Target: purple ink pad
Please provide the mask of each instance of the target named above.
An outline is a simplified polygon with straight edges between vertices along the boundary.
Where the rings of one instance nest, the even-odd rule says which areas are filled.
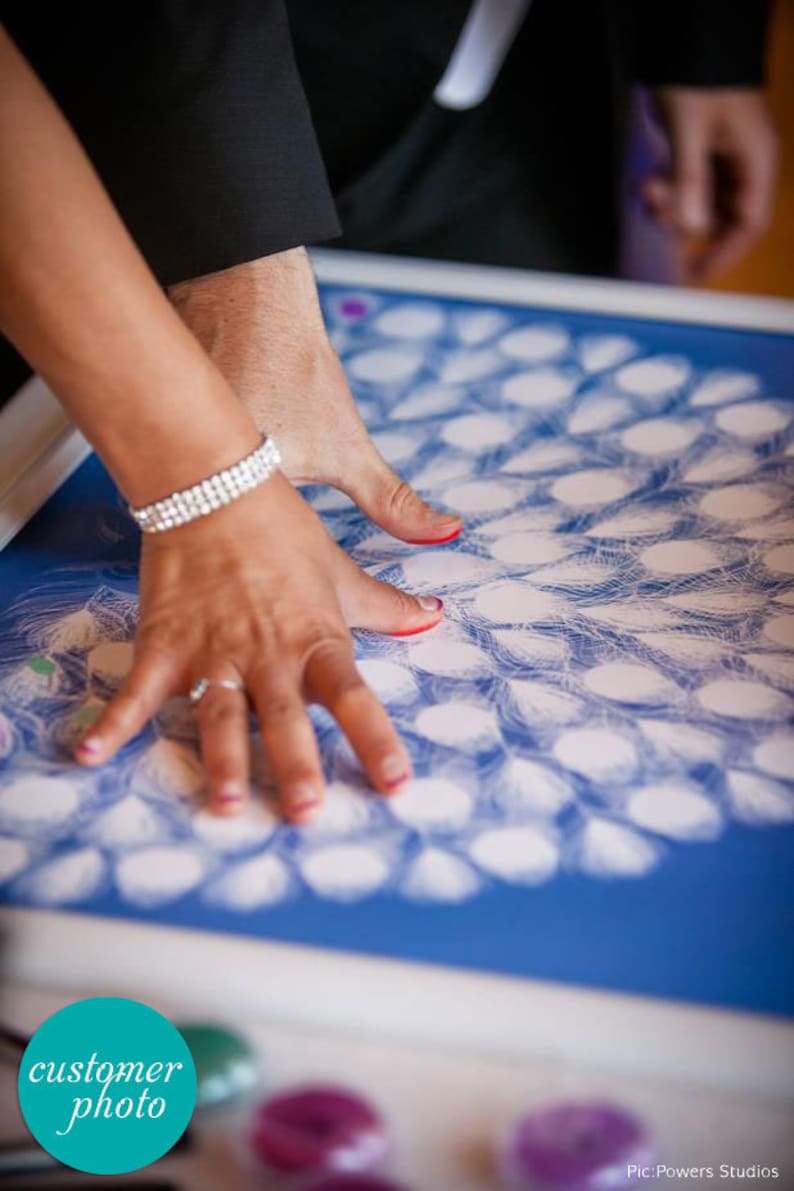
[[[518,1120],[510,1130],[499,1151],[498,1162],[503,1185],[509,1191],[621,1191],[638,1186],[641,1180],[637,1168],[647,1167],[655,1161],[654,1145],[646,1129],[636,1117],[617,1106],[605,1103],[571,1103],[553,1104],[534,1110]]]
[[[361,1172],[370,1170],[379,1164],[388,1150],[388,1137],[384,1122],[373,1106],[357,1094],[336,1086],[320,1085],[294,1089],[267,1099],[256,1110],[251,1123],[250,1144],[260,1162],[271,1169],[286,1172]]]

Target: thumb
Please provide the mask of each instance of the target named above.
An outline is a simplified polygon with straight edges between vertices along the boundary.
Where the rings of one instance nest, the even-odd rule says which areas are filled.
[[[378,580],[359,569],[346,554],[340,551],[337,590],[341,610],[348,626],[396,636],[411,636],[435,627],[443,618],[443,601],[434,595],[414,596],[396,587]]]
[[[681,232],[688,235],[707,235],[711,229],[711,158],[705,126],[693,119],[680,121],[672,136],[672,214],[674,226]]]
[[[391,535],[413,544],[432,545],[451,541],[462,532],[463,525],[459,517],[435,509],[421,498],[409,484],[396,475],[370,441],[355,470],[350,472],[343,485],[346,492],[373,521]]]

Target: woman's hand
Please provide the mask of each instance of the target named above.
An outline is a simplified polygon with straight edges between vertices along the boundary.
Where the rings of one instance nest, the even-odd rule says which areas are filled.
[[[294,249],[172,287],[169,295],[177,310],[241,400],[259,429],[275,436],[282,452],[285,474],[295,483],[326,483],[345,491],[373,521],[398,538],[418,544],[439,544],[456,538],[463,527],[459,518],[433,509],[396,475],[377,450],[357,410],[342,365],[325,332],[310,263],[304,249]]]
[[[82,765],[101,765],[140,730],[170,695],[187,692],[198,678],[237,680],[247,693],[211,686],[196,709],[212,809],[225,815],[242,811],[249,797],[249,700],[256,714],[286,815],[294,822],[307,822],[321,810],[324,783],[317,742],[304,703],[315,702],[327,707],[346,734],[377,791],[393,794],[411,775],[410,760],[383,706],[358,675],[348,625],[399,635],[417,633],[440,622],[443,604],[434,597],[416,598],[363,574],[332,540],[314,513],[284,477],[276,476],[260,488],[210,516],[165,534],[144,536],[141,566],[140,613],[134,666],[123,687],[75,752]]]

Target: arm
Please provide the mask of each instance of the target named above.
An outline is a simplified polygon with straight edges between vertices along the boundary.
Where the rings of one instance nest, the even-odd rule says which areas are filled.
[[[258,440],[257,430],[231,390],[176,315],[145,266],[66,123],[9,39],[0,31],[0,325],[57,392],[133,504],[147,503],[244,457]],[[81,763],[100,764],[137,733],[168,695],[187,690],[199,676],[242,680],[256,709],[285,808],[297,822],[313,816],[320,807],[323,782],[316,742],[304,706],[304,697],[323,703],[338,718],[377,788],[388,793],[409,775],[409,761],[385,712],[357,675],[347,623],[384,631],[405,631],[437,623],[441,611],[362,575],[328,537],[319,522],[283,477],[278,476],[229,506],[185,527],[145,538],[141,563],[141,602],[135,664],[125,686],[77,750]],[[238,692],[215,689],[199,704],[199,728],[213,806],[226,814],[242,809],[248,796],[248,704]]]

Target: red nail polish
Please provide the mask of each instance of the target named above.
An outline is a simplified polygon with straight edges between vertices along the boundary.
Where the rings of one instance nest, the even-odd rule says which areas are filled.
[[[405,772],[395,778],[384,782],[384,784],[388,790],[393,790],[404,784],[410,777],[410,773]]]
[[[93,755],[99,752],[101,748],[101,741],[89,737],[79,743],[76,751],[90,755]]]
[[[458,538],[462,533],[464,528],[462,525],[450,534],[442,538],[414,539],[407,540],[408,544],[423,545],[439,545],[446,544]]]
[[[439,620],[435,620],[430,623],[413,629],[394,631],[384,634],[395,637],[408,637],[426,632],[437,626]]]

